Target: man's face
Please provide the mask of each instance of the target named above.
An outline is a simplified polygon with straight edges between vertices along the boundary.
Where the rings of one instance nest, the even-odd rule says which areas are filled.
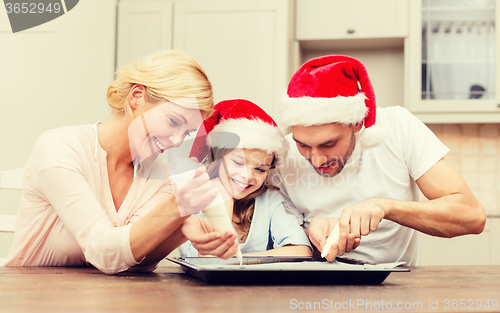
[[[342,170],[355,147],[356,141],[356,133],[361,129],[362,125],[358,124],[354,125],[343,125],[334,123],[315,126],[292,126],[293,138],[301,155],[305,157],[313,166],[320,175],[327,177],[334,177]]]

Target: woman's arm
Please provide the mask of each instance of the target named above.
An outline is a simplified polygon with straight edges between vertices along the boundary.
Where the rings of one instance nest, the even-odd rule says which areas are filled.
[[[170,195],[143,217],[132,224],[130,235],[130,244],[132,252],[136,261],[146,265],[158,262],[180,245],[187,240],[184,232],[182,232],[181,226],[186,222],[188,216],[181,217],[178,205],[180,203],[186,208],[191,208],[202,207],[211,201],[217,193],[217,188],[213,186],[208,176],[203,167],[201,167],[196,170],[194,178],[182,188],[176,189],[175,195]],[[191,231],[196,232],[201,232],[203,231],[192,226]]]
[[[140,263],[140,267],[151,265],[159,262],[180,245],[187,240],[181,231],[180,226],[188,217],[181,217],[178,210],[174,195],[169,196],[142,218],[132,224],[130,234],[130,245],[135,260]]]
[[[39,138],[30,157],[30,170],[32,175],[35,193],[46,201],[54,210],[58,218],[75,239],[82,250],[86,261],[105,273],[112,274],[124,271],[136,265],[141,261],[145,261],[144,265],[151,264],[166,256],[177,245],[182,243],[184,239],[177,230],[185,219],[180,217],[176,200],[172,194],[161,201],[138,220],[122,226],[111,220],[96,196],[96,188],[89,185],[82,170],[81,157],[75,149],[59,139],[59,134],[51,134]],[[211,183],[204,187],[195,188],[185,192],[179,197],[189,205],[193,206],[197,203],[210,202],[216,193],[210,194],[209,190],[216,191],[215,186]],[[203,180],[199,185],[210,181],[204,169],[200,168],[201,173],[205,173]],[[143,259],[148,256],[147,260]]]

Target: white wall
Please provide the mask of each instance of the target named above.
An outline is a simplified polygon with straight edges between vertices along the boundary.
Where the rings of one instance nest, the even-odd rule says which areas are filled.
[[[106,100],[106,90],[113,78],[115,58],[116,0],[87,0],[79,2],[75,8],[53,21],[19,33],[12,33],[6,11],[0,8],[0,172],[24,166],[37,136],[43,131],[62,126],[89,123],[107,119],[111,112]],[[19,200],[20,192],[1,190],[0,195],[0,214],[14,214]],[[10,237],[0,236],[0,257],[5,255]]]
[[[108,118],[110,111],[106,103],[105,95],[107,87],[112,80],[114,69],[116,9],[116,0],[88,0],[79,2],[75,8],[53,21],[25,31],[12,34],[5,10],[0,10],[0,104],[1,108],[0,123],[0,169],[4,170],[23,166],[38,134],[45,130],[71,124],[89,123]]]

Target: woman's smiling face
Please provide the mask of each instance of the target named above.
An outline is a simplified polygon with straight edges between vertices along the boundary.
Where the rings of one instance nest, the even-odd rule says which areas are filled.
[[[219,166],[219,176],[222,183],[226,190],[236,199],[241,199],[256,191],[263,185],[265,181],[274,158],[274,155],[268,154],[264,151],[256,149],[234,149],[223,157]]]
[[[203,112],[197,109],[189,109],[170,102],[164,102],[157,105],[143,103],[142,108],[135,111],[135,118],[128,127],[130,149],[133,160],[153,160],[165,150],[174,147],[179,147],[186,136],[197,130],[203,119]],[[149,107],[151,109],[143,109]]]

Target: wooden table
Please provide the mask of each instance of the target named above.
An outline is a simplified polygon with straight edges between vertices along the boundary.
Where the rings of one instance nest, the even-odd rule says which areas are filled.
[[[0,312],[94,312],[267,312],[320,311],[324,312],[349,311],[438,312],[452,312],[460,309],[460,298],[467,309],[462,311],[500,311],[500,266],[434,266],[411,268],[411,272],[390,274],[382,285],[370,286],[218,286],[208,285],[182,272],[179,267],[173,265],[158,268],[154,273],[142,274],[127,273],[111,276],[103,274],[92,268],[8,268],[0,267]],[[498,304],[493,310],[493,299]],[[485,306],[488,299],[489,309]]]

